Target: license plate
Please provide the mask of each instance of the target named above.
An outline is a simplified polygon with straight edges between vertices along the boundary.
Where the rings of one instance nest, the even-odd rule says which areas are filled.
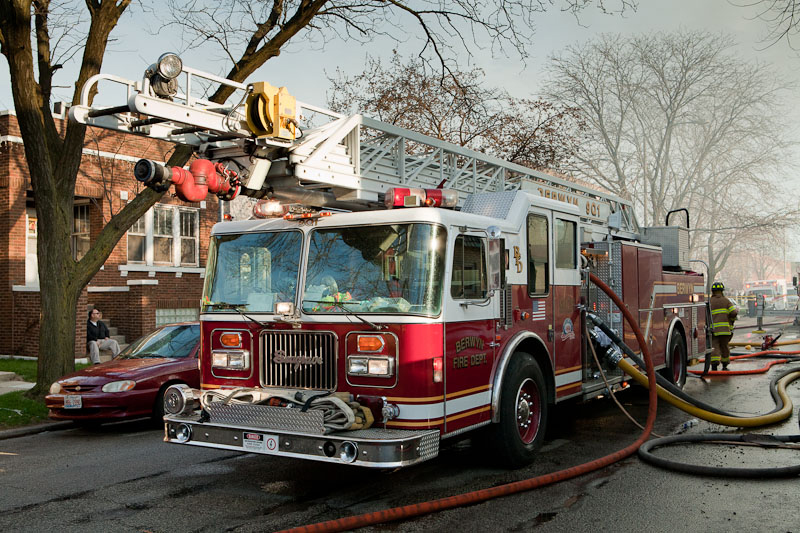
[[[82,397],[79,395],[64,395],[64,409],[78,409],[82,408]]]

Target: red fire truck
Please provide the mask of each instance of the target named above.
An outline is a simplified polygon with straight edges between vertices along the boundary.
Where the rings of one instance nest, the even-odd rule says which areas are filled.
[[[262,84],[245,86],[188,69],[165,55],[173,64],[151,66],[140,83],[102,74],[88,81],[81,105],[72,107],[70,117],[84,123],[192,145],[199,158],[186,170],[141,160],[134,171],[138,180],[162,191],[174,184],[181,199],[212,192],[227,200],[239,194],[259,199],[253,220],[222,222],[213,227],[201,307],[201,389],[175,386],[165,392],[165,441],[176,443],[382,468],[410,465],[438,456],[441,441],[473,432],[511,466],[531,462],[542,441],[553,404],[599,397],[608,391],[589,348],[584,310],[598,314],[636,352],[639,344],[608,297],[587,281],[592,272],[614,289],[637,318],[657,368],[677,384],[684,384],[688,362],[707,352],[704,278],[688,268],[686,227],[638,227],[631,204],[615,196],[361,116],[343,116],[294,101],[285,90]],[[222,107],[166,89],[152,77],[185,74],[187,88],[194,77],[204,77],[242,90],[241,105]],[[88,106],[89,90],[107,81],[128,84],[128,104],[105,108]],[[606,371],[612,389],[626,386],[620,371]]]

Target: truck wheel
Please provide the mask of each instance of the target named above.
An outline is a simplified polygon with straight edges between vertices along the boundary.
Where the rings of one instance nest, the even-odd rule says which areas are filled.
[[[543,442],[548,419],[548,406],[545,382],[540,367],[531,355],[524,353],[517,353],[513,358],[505,377],[500,400],[500,422],[492,426],[493,447],[499,452],[499,458],[507,467],[518,468],[531,463]]]
[[[685,384],[687,376],[687,353],[686,344],[682,335],[675,330],[671,336],[666,356],[666,366],[662,371],[662,375],[678,387],[683,388]]]

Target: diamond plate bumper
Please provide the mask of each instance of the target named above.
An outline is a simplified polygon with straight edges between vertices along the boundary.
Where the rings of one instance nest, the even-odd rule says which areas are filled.
[[[377,468],[393,468],[412,465],[438,456],[440,436],[438,430],[403,430],[376,428],[325,434],[321,422],[306,416],[312,414],[284,408],[242,404],[211,408],[210,421],[200,422],[199,410],[187,416],[165,415],[165,442],[313,460]],[[189,439],[185,441],[178,440],[179,426],[186,424],[190,430]],[[344,452],[354,450],[355,444],[355,456]],[[183,437],[188,433],[183,427]]]

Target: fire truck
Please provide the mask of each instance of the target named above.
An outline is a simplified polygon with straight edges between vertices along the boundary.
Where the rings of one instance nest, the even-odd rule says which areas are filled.
[[[590,272],[613,288],[637,319],[658,369],[676,384],[683,385],[689,364],[708,350],[703,275],[689,270],[687,226],[639,227],[630,203],[616,196],[356,114],[347,116],[296,101],[286,90],[265,83],[241,84],[185,67],[177,56],[165,53],[137,82],[102,73],[86,82],[81,103],[70,108],[70,118],[81,123],[192,146],[196,157],[187,169],[142,159],[133,170],[138,181],[163,192],[174,186],[179,198],[194,202],[212,193],[227,201],[240,194],[257,199],[252,220],[220,222],[213,227],[201,303],[201,389],[173,385],[165,393],[164,440],[172,443],[381,468],[408,466],[438,456],[441,442],[469,434],[509,466],[532,462],[542,441],[553,404],[597,398],[628,385],[621,371],[600,368],[593,357],[585,316],[588,309],[602,319],[637,353],[641,348],[617,307],[588,280]],[[204,82],[224,83],[236,90],[235,104],[220,106],[189,94]],[[115,83],[126,91],[125,103],[111,106],[89,105],[91,92]]]

